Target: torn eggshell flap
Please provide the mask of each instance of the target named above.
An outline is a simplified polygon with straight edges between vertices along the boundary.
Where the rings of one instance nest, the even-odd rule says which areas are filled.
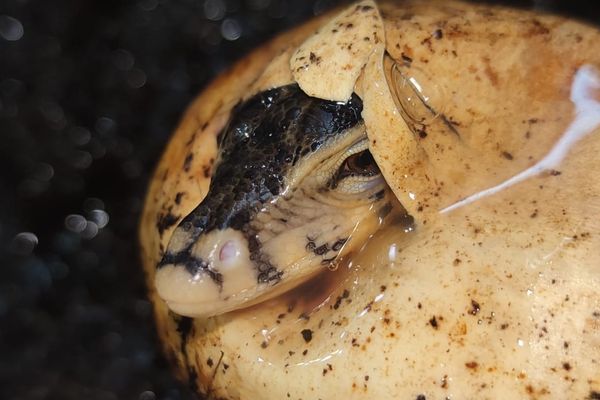
[[[343,11],[333,18],[299,46],[293,54],[290,60],[290,67],[293,77],[303,91],[310,96],[335,101],[345,101],[349,100],[358,78],[370,55],[378,49],[384,49],[384,33],[382,20],[375,2],[369,0],[354,4]]]
[[[387,80],[384,65],[385,43],[372,52],[356,85],[356,90],[363,100],[363,110],[362,114],[370,143],[370,149],[384,177],[390,186],[396,196],[410,215],[416,215],[420,205],[416,199],[422,198],[421,194],[422,190],[428,190],[427,175],[430,166],[426,161],[426,155],[417,142],[415,136],[402,117],[396,105]]]

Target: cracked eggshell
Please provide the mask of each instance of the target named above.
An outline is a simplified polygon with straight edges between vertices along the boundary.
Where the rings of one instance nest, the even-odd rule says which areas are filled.
[[[331,15],[284,35],[249,56],[209,87],[191,106],[165,152],[149,189],[140,230],[143,260],[160,336],[168,358],[177,366],[182,378],[210,398],[243,399],[324,398],[370,399],[463,398],[592,398],[600,393],[598,362],[600,355],[599,207],[600,128],[579,141],[556,173],[540,175],[484,201],[443,215],[436,212],[442,207],[528,167],[544,156],[576,115],[569,97],[574,75],[584,62],[599,66],[597,48],[600,38],[597,29],[557,17],[451,1],[404,1],[379,4],[385,22],[387,59],[383,50],[372,49],[360,63],[364,71],[355,88],[365,102],[364,114],[372,151],[393,190],[421,224],[408,238],[402,230],[390,229],[376,234],[352,260],[354,268],[340,268],[297,290],[253,307],[208,319],[182,319],[170,313],[153,288],[155,266],[174,226],[166,222],[177,221],[199,203],[206,193],[217,134],[234,104],[248,92],[289,80],[288,55]],[[421,126],[406,116],[423,114],[400,109],[404,103],[395,98],[391,69],[394,61],[405,76],[424,76],[423,90],[437,84],[444,88],[443,114]],[[354,79],[342,74],[342,82],[354,84]]]

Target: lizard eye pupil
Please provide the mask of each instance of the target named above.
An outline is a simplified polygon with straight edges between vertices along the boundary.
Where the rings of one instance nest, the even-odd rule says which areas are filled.
[[[368,150],[365,150],[347,157],[339,169],[342,176],[373,176],[380,173],[379,169],[372,155]]]

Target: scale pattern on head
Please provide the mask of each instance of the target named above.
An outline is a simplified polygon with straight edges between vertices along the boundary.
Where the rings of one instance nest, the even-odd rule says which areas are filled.
[[[259,93],[234,108],[229,122],[218,138],[218,155],[207,196],[193,211],[180,222],[173,235],[177,240],[176,249],[170,244],[158,267],[169,264],[183,265],[193,274],[201,270],[209,273],[215,282],[219,283],[219,274],[212,273],[206,261],[194,259],[190,250],[201,235],[217,229],[233,228],[243,233],[248,240],[251,256],[259,269],[259,281],[272,281],[280,277],[275,268],[269,265],[267,260],[260,260],[260,245],[249,223],[264,204],[274,199],[284,190],[285,178],[301,159],[314,152],[344,131],[353,127],[361,121],[362,102],[355,94],[345,103],[324,100],[308,96],[295,83]]]

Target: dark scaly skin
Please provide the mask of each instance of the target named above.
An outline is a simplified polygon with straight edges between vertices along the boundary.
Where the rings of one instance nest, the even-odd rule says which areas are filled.
[[[192,275],[201,270],[209,275],[219,286],[223,282],[219,273],[210,270],[207,262],[191,255],[191,248],[201,235],[216,229],[232,228],[241,231],[248,240],[251,258],[258,270],[258,283],[276,283],[281,277],[281,272],[260,254],[260,245],[249,223],[263,205],[278,196],[284,188],[286,176],[302,157],[318,150],[341,133],[353,127],[361,121],[362,102],[355,94],[346,104],[313,98],[305,94],[295,83],[259,93],[235,108],[229,123],[218,138],[219,154],[212,177],[207,197],[188,215],[178,225],[174,235],[185,231],[186,243],[183,250],[176,252],[169,251],[170,245],[157,267],[170,264],[183,265]]]

